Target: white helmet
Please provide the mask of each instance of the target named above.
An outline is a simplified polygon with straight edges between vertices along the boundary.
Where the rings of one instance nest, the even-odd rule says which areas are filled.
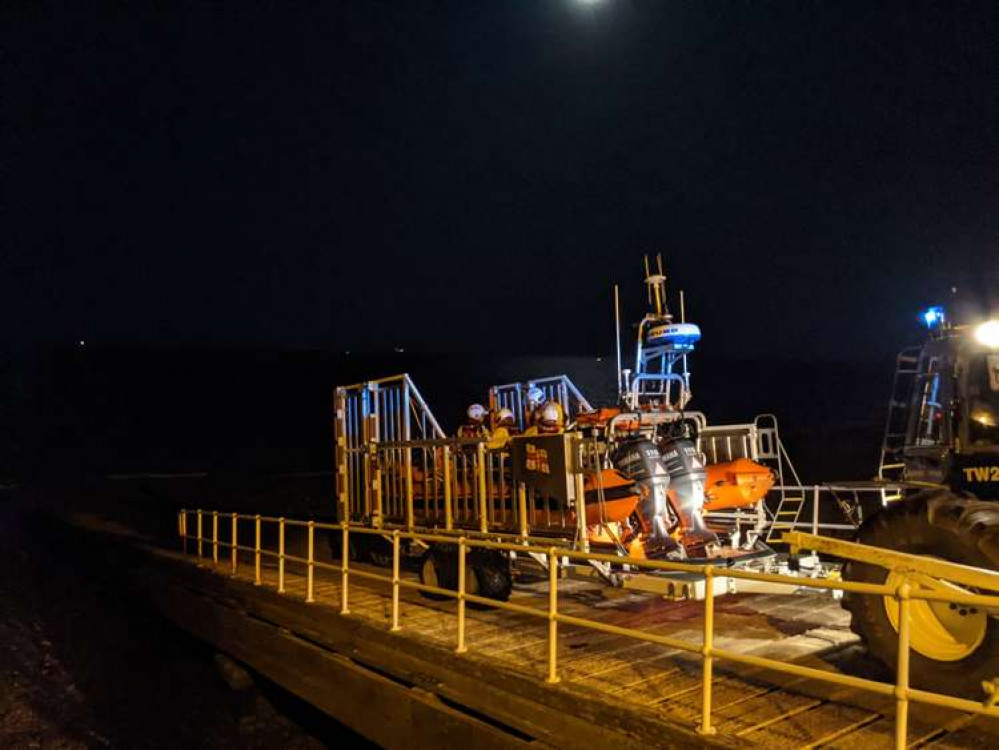
[[[526,399],[528,406],[532,408],[539,406],[543,402],[545,401],[545,395],[542,389],[537,386],[533,385],[528,388]]]
[[[496,425],[511,426],[514,424],[514,413],[508,408],[501,408],[496,415]]]
[[[467,414],[470,421],[481,423],[486,419],[487,411],[481,404],[475,403],[468,407]]]
[[[538,417],[539,428],[543,431],[555,431],[561,428],[562,416],[561,411],[554,402],[547,402],[540,410]]]

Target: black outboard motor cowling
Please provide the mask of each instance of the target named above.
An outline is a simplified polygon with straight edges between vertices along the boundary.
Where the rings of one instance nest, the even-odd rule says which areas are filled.
[[[620,444],[611,457],[613,464],[622,474],[636,483],[636,487],[641,498],[638,508],[639,519],[647,538],[645,545],[646,555],[651,558],[664,556],[684,557],[683,549],[668,533],[677,524],[678,519],[672,511],[668,496],[670,476],[661,459],[659,449],[649,440],[639,439]]]
[[[717,545],[719,541],[717,536],[706,527],[702,514],[705,499],[704,490],[707,475],[700,454],[694,441],[686,438],[663,441],[660,446],[662,462],[670,476],[670,498],[675,511],[679,516],[683,530],[683,536],[686,546],[700,546]]]

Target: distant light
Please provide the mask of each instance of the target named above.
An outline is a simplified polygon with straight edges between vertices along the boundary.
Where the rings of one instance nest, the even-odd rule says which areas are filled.
[[[979,325],[974,332],[975,339],[981,344],[990,348],[999,348],[999,320],[990,320]]]
[[[78,346],[80,347],[84,347],[85,345],[85,341],[83,340],[79,340],[78,342]]]
[[[996,427],[997,425],[995,413],[988,409],[978,409],[971,412],[971,419],[986,427]]]
[[[403,347],[402,347],[396,346],[398,347],[394,347],[394,352],[398,353],[402,353],[405,351]]]
[[[935,306],[927,309],[922,316],[925,324],[928,329],[932,330],[936,328],[942,327],[945,320],[945,313],[943,307]]]

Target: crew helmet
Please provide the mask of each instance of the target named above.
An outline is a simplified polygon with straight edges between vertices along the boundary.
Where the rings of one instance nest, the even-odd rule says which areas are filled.
[[[545,432],[555,432],[562,428],[562,416],[561,411],[554,402],[547,402],[541,408],[538,415],[538,426],[540,431]]]
[[[481,404],[475,403],[468,407],[467,414],[469,421],[478,423],[482,423],[486,419],[487,411]]]
[[[542,404],[545,400],[545,395],[543,390],[539,386],[531,385],[528,390],[526,397],[527,403],[530,408],[536,407]]]
[[[497,426],[509,427],[514,425],[514,413],[508,408],[500,408],[496,415],[496,422]]]

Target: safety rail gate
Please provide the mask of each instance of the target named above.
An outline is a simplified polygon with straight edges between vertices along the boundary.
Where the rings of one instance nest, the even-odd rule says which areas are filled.
[[[478,604],[536,618],[547,626],[547,683],[559,683],[558,644],[559,625],[566,624],[660,645],[699,656],[701,663],[701,706],[697,730],[705,735],[716,732],[712,722],[713,670],[715,661],[720,660],[895,698],[895,748],[907,748],[910,704],[926,704],[999,719],[999,678],[983,685],[987,696],[981,702],[910,687],[909,679],[911,608],[913,602],[939,602],[984,609],[999,607],[999,597],[976,594],[954,587],[921,587],[919,570],[912,571],[905,555],[893,563],[893,552],[836,541],[836,553],[886,568],[897,585],[805,578],[702,564],[655,561],[587,552],[553,545],[550,539],[496,533],[390,528],[376,529],[344,522],[337,524],[206,510],[180,510],[177,521],[184,552],[236,576],[242,554],[251,560],[255,584],[263,585],[263,564],[276,564],[278,593],[286,593],[287,565],[297,565],[305,579],[305,603],[315,603],[316,577],[325,571],[338,577],[340,615],[350,615],[350,582],[352,577],[387,585],[391,591],[391,632],[401,631],[400,590],[406,588],[456,600],[456,653],[467,653],[466,605]],[[898,659],[894,682],[879,681],[714,646],[715,610],[713,579],[720,577],[787,585],[797,588],[845,591],[851,595],[883,597],[895,606],[899,625]],[[628,565],[651,573],[676,572],[699,575],[706,581],[700,640],[663,635],[559,612],[560,566],[571,561]],[[468,591],[468,552],[482,549],[547,558],[548,596],[545,608],[488,599]],[[426,545],[443,543],[457,546],[458,573],[456,591],[426,584],[401,576],[402,542]],[[391,570],[383,574],[350,566],[351,535],[379,535],[392,543]],[[936,576],[985,590],[999,590],[999,573],[928,559],[917,567],[930,567]],[[325,562],[315,559],[316,531],[339,537],[339,562]],[[306,556],[288,554],[290,533],[305,534]],[[797,533],[790,541],[799,547],[820,543],[820,539]],[[265,525],[277,533],[264,534]]]
[[[503,448],[488,449],[486,439],[446,437],[407,374],[336,389],[336,411],[337,484],[340,518],[368,523],[377,528],[389,522],[412,528],[418,525],[429,527],[518,530],[528,528],[548,534],[578,538],[580,534],[569,504],[558,504],[535,497],[530,489],[514,488],[510,450]],[[565,375],[533,381],[566,398],[576,408],[589,407]],[[571,449],[580,457],[572,462],[576,472],[570,492],[576,497],[582,494],[582,442],[567,434]]]
[[[397,470],[382,479],[374,450],[378,443],[405,443],[414,439],[423,440],[443,439],[445,435],[411,378],[406,373],[338,388],[335,394],[335,431],[337,466],[337,484],[342,506],[351,517],[369,519],[379,522],[384,513],[394,517],[404,512],[406,494],[412,497],[413,451],[411,447],[392,447],[388,454],[393,466],[406,466],[406,471],[401,473]],[[380,492],[384,483],[388,491],[383,499]]]

